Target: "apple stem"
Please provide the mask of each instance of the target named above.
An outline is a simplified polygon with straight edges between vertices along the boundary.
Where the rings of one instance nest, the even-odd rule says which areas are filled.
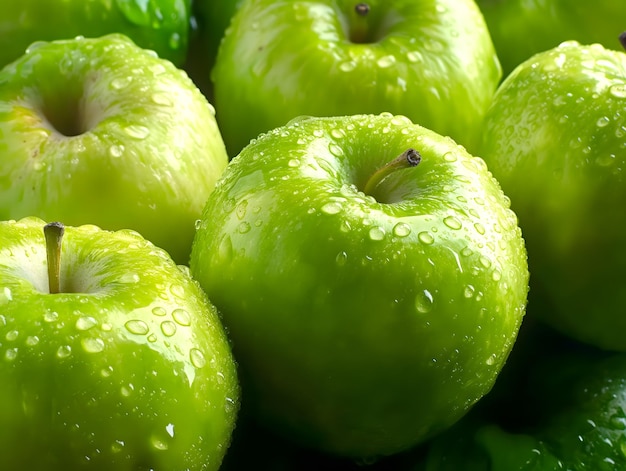
[[[354,10],[357,18],[353,21],[350,30],[350,40],[354,43],[360,44],[368,42],[368,23],[366,19],[370,12],[370,5],[364,2],[360,2],[355,5]]]
[[[623,32],[619,35],[619,39],[620,43],[626,52],[626,31],[624,32]]]
[[[388,176],[397,170],[409,168],[417,166],[421,160],[421,156],[419,152],[413,148],[409,148],[393,160],[381,167],[372,174],[367,181],[364,190],[365,194],[371,195],[377,186]]]
[[[49,290],[52,295],[60,292],[60,262],[62,242],[65,228],[63,224],[59,222],[52,222],[45,225],[43,229],[46,243],[46,247],[48,274]]]

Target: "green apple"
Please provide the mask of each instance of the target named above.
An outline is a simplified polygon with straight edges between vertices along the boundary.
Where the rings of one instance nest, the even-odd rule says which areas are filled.
[[[125,34],[142,47],[154,50],[161,56],[180,66],[186,57],[189,32],[190,0],[63,0],[23,0],[4,2],[0,19],[0,68],[20,57],[32,42],[45,40],[70,39],[76,36],[90,36],[94,37],[112,33]]]
[[[569,42],[539,54],[519,65],[503,82],[485,119],[483,139],[479,152],[512,201],[512,208],[517,213],[528,249],[531,278],[529,310],[561,331],[578,339],[603,348],[626,350],[626,318],[622,313],[626,300],[624,265],[626,261],[626,216],[621,206],[626,197],[626,53],[604,49],[601,45],[581,45],[575,42]]]
[[[598,0],[591,2],[587,0],[545,0],[539,1],[517,0],[477,0],[489,29],[505,75],[509,74],[515,67],[535,54],[558,46],[561,42],[575,40],[584,44],[599,43],[610,49],[619,49],[619,43],[615,38],[625,28],[626,6],[622,1],[608,0]]]
[[[388,112],[405,115],[417,123],[442,134],[449,135],[470,150],[480,127],[480,122],[501,77],[501,69],[483,17],[473,0],[371,0],[364,2],[349,0],[294,1],[290,0],[245,0],[236,12],[221,44],[213,71],[214,99],[219,122],[230,157],[234,155],[260,133],[285,124],[291,119],[300,115],[327,116]]]
[[[124,36],[115,34],[97,38],[83,38],[35,43],[26,54],[0,71],[0,219],[15,219],[28,216],[38,216],[45,220],[60,220],[69,225],[93,224],[112,230],[127,228],[135,230],[169,252],[177,263],[187,263],[195,227],[207,197],[229,160],[215,118],[214,109],[185,73],[151,51],[140,48]]]
[[[230,346],[216,310],[185,266],[177,266],[167,253],[129,229],[110,233],[90,224],[76,227],[45,223],[36,217],[0,222],[0,441],[0,469],[67,470],[218,470],[228,446],[238,410],[239,388],[236,369]]]
[[[455,142],[411,122],[406,116],[386,114],[299,119],[260,136],[231,161],[207,202],[192,248],[190,270],[219,310],[234,342],[234,353],[241,369],[244,400],[261,422],[309,447],[343,456],[364,459],[393,454],[427,439],[456,421],[491,388],[512,347],[525,310],[528,281],[525,246],[514,213],[508,208],[508,201],[480,158],[474,157]]]

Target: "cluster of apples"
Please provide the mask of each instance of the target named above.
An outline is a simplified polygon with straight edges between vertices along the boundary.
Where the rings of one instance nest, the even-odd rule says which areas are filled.
[[[250,466],[245,446],[228,447],[245,418],[292,444],[328,457],[324,466],[400,466],[393,458],[412,450],[410,469],[459,469],[446,443],[467,444],[454,433],[494,387],[529,316],[583,344],[607,351],[626,351],[626,323],[620,313],[626,224],[619,205],[626,197],[626,56],[611,23],[626,17],[626,7],[610,0],[591,5],[578,0],[548,25],[540,6],[521,1],[427,0],[150,0],[60,2],[32,0],[4,7],[0,23],[0,465],[0,469],[212,470]],[[539,452],[499,461],[503,470],[520,469],[559,469],[568,459],[553,456],[549,441],[531,442]],[[512,31],[525,31],[533,39],[520,48]],[[483,433],[484,443],[492,444],[500,438]]]

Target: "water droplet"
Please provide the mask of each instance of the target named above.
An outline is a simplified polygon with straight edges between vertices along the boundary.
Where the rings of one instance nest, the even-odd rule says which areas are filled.
[[[500,281],[502,276],[502,274],[500,270],[496,268],[496,269],[493,270],[492,275],[492,279],[495,281]]]
[[[396,224],[393,228],[393,234],[398,237],[404,237],[408,236],[411,232],[411,228],[407,223],[401,222]]]
[[[103,368],[101,369],[100,374],[103,378],[106,378],[110,377],[113,371],[113,367],[111,366],[107,366],[109,367]]]
[[[446,216],[443,221],[446,226],[452,229],[457,230],[461,228],[462,226],[461,222],[455,217],[453,216]]]
[[[603,127],[607,126],[610,122],[610,120],[608,117],[604,116],[603,116],[596,121],[596,125],[599,127]]]
[[[88,337],[81,340],[81,344],[84,350],[89,353],[94,353],[103,352],[105,345],[103,340],[99,338],[94,338]]]
[[[337,157],[340,157],[344,155],[344,153],[343,149],[336,144],[334,143],[330,143],[329,146],[329,150],[331,153],[332,154]]]
[[[125,445],[125,442],[121,440],[115,440],[111,446],[111,452],[115,454],[116,453],[120,453]]]
[[[419,313],[428,313],[432,308],[433,302],[434,302],[432,294],[428,290],[424,290],[424,291],[418,294],[415,299],[415,307]]]
[[[396,62],[396,58],[392,55],[388,55],[380,58],[376,61],[377,66],[381,68],[387,68],[395,64]]]
[[[95,318],[91,317],[81,317],[77,319],[75,326],[77,330],[84,331],[89,330],[98,324],[98,322]]]
[[[130,76],[126,76],[124,77],[118,77],[113,79],[110,84],[112,89],[116,90],[120,90],[126,87],[130,84],[134,77]]]
[[[291,168],[298,168],[301,164],[300,160],[298,159],[293,158],[288,161],[288,166]]]
[[[18,338],[19,334],[20,333],[16,330],[10,330],[10,331],[6,333],[5,338],[8,341],[14,341]]]
[[[129,384],[121,386],[120,391],[121,395],[125,397],[128,397],[133,393],[134,389],[134,385],[131,383],[129,383]]]
[[[148,8],[151,3],[146,0],[116,0],[119,11],[131,22],[137,25],[143,26],[147,26],[151,24],[151,16]]]
[[[28,336],[26,339],[25,344],[28,346],[32,347],[37,345],[38,344],[40,340],[38,336],[34,335],[32,336]]]
[[[118,279],[119,283],[131,284],[138,283],[140,280],[140,276],[136,273],[129,272],[122,274]]]
[[[151,96],[152,101],[156,104],[159,105],[168,106],[172,106],[172,103],[170,99],[166,94],[162,93],[153,93]]]
[[[380,227],[376,226],[373,227],[369,229],[369,238],[374,241],[380,241],[384,239],[385,235],[386,234],[384,229]]]
[[[406,57],[409,62],[414,63],[421,62],[423,59],[422,54],[418,51],[411,51],[407,52]]]
[[[168,43],[171,49],[176,50],[180,47],[181,43],[181,39],[180,34],[176,33],[173,33],[170,37]]]
[[[325,214],[332,215],[339,213],[342,209],[340,204],[336,201],[332,201],[327,203],[322,206],[321,211],[325,213]]]
[[[497,357],[495,354],[491,354],[486,360],[485,363],[490,366],[494,365],[496,363]]]
[[[206,364],[206,360],[202,351],[196,348],[192,348],[190,351],[190,359],[193,366],[197,368],[201,368],[205,366]]]
[[[122,156],[124,152],[124,148],[125,149],[123,145],[111,145],[109,149],[109,155],[114,158],[118,158]]]
[[[613,84],[609,89],[609,91],[614,97],[619,98],[626,98],[626,84]]]
[[[165,441],[160,438],[156,436],[152,436],[150,440],[150,442],[153,448],[160,451],[164,451],[168,449],[168,445]]]
[[[174,335],[176,333],[177,327],[176,323],[172,321],[167,320],[162,322],[160,326],[161,330],[165,336],[170,337]]]
[[[191,324],[191,320],[188,312],[181,308],[177,308],[179,309],[175,309],[172,313],[172,317],[176,323],[182,326],[188,326]]]
[[[335,259],[337,265],[339,266],[343,266],[346,264],[348,256],[346,252],[344,251],[338,253]]]
[[[347,62],[342,62],[339,66],[339,70],[345,72],[349,72],[355,69],[357,64],[353,61],[345,61]]]
[[[615,161],[615,155],[613,154],[605,154],[598,157],[597,157],[595,161],[597,165],[604,167],[607,167],[612,165]]]
[[[141,125],[131,124],[124,128],[125,133],[130,137],[141,140],[146,138],[149,136],[150,132],[149,128]]]
[[[146,335],[149,331],[149,327],[147,323],[141,320],[130,320],[125,323],[126,328],[131,334],[142,335]]]
[[[475,290],[474,286],[470,285],[467,285],[464,290],[464,297],[470,299],[468,298],[472,298],[474,296]]]
[[[433,244],[434,240],[434,236],[429,232],[427,231],[423,231],[418,234],[418,240],[424,244],[429,245]]]
[[[71,350],[72,352],[71,346],[67,345],[65,345],[59,347],[56,352],[56,356],[61,359],[68,358],[71,354]]]
[[[5,351],[5,355],[4,356],[6,361],[14,361],[16,358],[18,353],[18,349],[16,348],[9,348]]]
[[[490,268],[492,264],[491,260],[487,257],[483,255],[482,254],[479,258],[479,263],[485,268]]]
[[[54,311],[49,311],[44,314],[44,321],[49,323],[57,321],[59,317],[58,313]]]
[[[167,313],[166,309],[162,307],[155,307],[152,309],[152,313],[153,315],[161,317],[166,315]]]
[[[172,284],[170,287],[170,291],[174,297],[175,297],[183,299],[185,298],[185,291],[183,286],[179,284]]]
[[[249,223],[244,221],[239,224],[237,229],[240,234],[244,234],[249,232],[251,229],[251,227]]]
[[[343,139],[345,136],[345,131],[341,130],[343,129],[333,128],[330,133],[333,138],[338,139]]]
[[[474,227],[477,232],[482,235],[484,235],[486,231],[485,230],[484,226],[479,222],[478,222],[474,224]]]

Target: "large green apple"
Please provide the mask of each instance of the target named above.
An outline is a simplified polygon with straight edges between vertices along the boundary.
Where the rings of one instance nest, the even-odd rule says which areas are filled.
[[[179,263],[187,263],[195,227],[207,197],[228,160],[212,107],[186,74],[152,52],[142,49],[122,35],[110,35],[100,38],[81,38],[34,44],[26,54],[0,71],[0,219],[14,219],[34,215],[46,220],[61,220],[68,225],[93,224],[112,230],[126,228],[134,229],[168,252]]]
[[[44,40],[70,39],[80,35],[94,37],[112,33],[119,33],[127,35],[140,46],[154,50],[162,57],[180,65],[186,57],[189,32],[190,0],[25,0],[3,2],[0,18],[0,68],[20,57],[31,43]]]
[[[619,49],[619,43],[615,38],[625,28],[626,10],[626,2],[613,0],[544,0],[540,1],[516,0],[477,0],[490,32],[503,69],[504,75],[508,75],[515,67],[535,54],[558,46],[561,42],[575,40],[585,44],[599,43],[610,49]]]
[[[326,116],[388,112],[405,115],[417,123],[453,138],[470,149],[480,127],[480,122],[501,77],[501,69],[483,17],[473,0],[372,0],[365,2],[350,0],[295,1],[291,0],[245,0],[236,12],[220,46],[213,73],[214,91],[219,124],[230,156],[234,155],[260,133],[284,124],[298,115]]]
[[[65,227],[35,218],[0,222],[0,445],[0,470],[61,470],[218,470],[228,446],[238,410],[239,386],[230,346],[216,310],[184,266],[177,266],[165,252],[132,231],[107,232],[94,226]]]
[[[626,54],[597,45],[585,45],[569,42],[537,55],[518,66],[502,84],[486,117],[482,144],[479,151],[511,200],[513,209],[518,215],[528,249],[531,280],[529,310],[562,331],[580,340],[605,348],[626,350],[626,316],[622,315],[626,299],[624,267],[626,263],[626,216],[621,203],[626,200]]]
[[[301,119],[262,135],[231,161],[209,198],[193,243],[190,270],[220,311],[234,342],[234,353],[241,368],[244,399],[257,417],[283,434],[323,451],[356,458],[388,455],[415,445],[452,424],[491,388],[513,344],[525,310],[528,278],[525,249],[514,213],[508,208],[508,201],[480,158],[472,157],[458,144],[411,122],[407,117],[385,114]]]

